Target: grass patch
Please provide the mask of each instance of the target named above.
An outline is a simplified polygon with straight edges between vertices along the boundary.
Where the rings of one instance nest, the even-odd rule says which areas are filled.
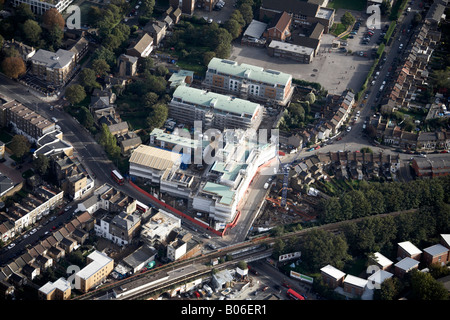
[[[366,9],[367,3],[365,0],[333,0],[328,3],[327,7],[330,8],[337,10],[339,9],[343,9],[359,11],[363,11]]]
[[[334,23],[331,29],[330,33],[336,36],[337,36],[346,31],[346,26],[341,23]]]

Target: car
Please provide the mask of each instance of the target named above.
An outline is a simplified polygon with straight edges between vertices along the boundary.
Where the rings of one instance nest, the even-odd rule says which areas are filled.
[[[355,36],[352,35],[348,36],[349,39],[353,39],[354,37]]]
[[[449,153],[449,151],[447,150],[443,150],[439,153]]]
[[[342,137],[338,137],[337,140],[338,141],[342,140]]]
[[[49,234],[49,231],[47,231],[43,234],[45,235]]]
[[[421,152],[420,157],[426,158],[427,156],[427,155],[422,153]]]
[[[315,150],[317,150],[321,148],[322,147],[319,146],[315,147]]]
[[[360,115],[360,111],[358,110],[356,114],[357,117],[361,116]]]
[[[315,148],[311,148],[307,151],[310,152],[315,150]]]
[[[411,11],[411,7],[408,7],[407,10],[407,12],[410,12]]]
[[[354,118],[355,123],[358,119],[358,117],[354,117]]]
[[[347,126],[347,132],[350,132],[352,128],[350,125],[348,128]]]
[[[30,231],[30,235],[35,233],[36,231],[37,233],[37,229],[35,227],[34,229]]]
[[[364,97],[364,99],[366,99],[370,96],[369,95],[367,92]]]
[[[24,239],[29,237],[31,235],[29,234],[25,234],[23,237]]]
[[[8,247],[6,248],[11,249],[15,246],[15,243],[10,243],[12,244],[8,245]]]
[[[356,35],[358,33],[355,31],[350,32],[351,35]]]
[[[209,17],[208,22],[210,25],[213,21],[213,19],[211,18],[210,19]]]

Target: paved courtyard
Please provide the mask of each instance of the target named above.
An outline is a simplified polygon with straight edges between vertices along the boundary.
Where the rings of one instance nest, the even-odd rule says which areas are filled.
[[[326,33],[323,37],[320,51],[311,64],[302,64],[292,60],[273,57],[268,56],[267,49],[237,45],[233,46],[230,60],[259,66],[268,69],[276,70],[292,74],[294,78],[319,83],[332,94],[339,94],[343,91],[348,88],[358,91],[364,81],[368,71],[373,63],[372,59],[352,55],[338,52],[330,47],[335,37]],[[349,39],[349,46],[351,45],[353,51],[360,50],[369,51],[372,46],[365,46],[361,44],[359,38]]]

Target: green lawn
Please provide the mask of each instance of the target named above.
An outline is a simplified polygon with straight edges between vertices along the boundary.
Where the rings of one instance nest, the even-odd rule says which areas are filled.
[[[359,11],[365,11],[367,5],[367,1],[365,0],[330,0],[330,1],[327,6],[329,8],[335,9],[336,10],[341,9],[345,9]]]
[[[334,23],[331,29],[331,31],[330,33],[336,36],[337,36],[346,31],[346,27],[341,23]]]

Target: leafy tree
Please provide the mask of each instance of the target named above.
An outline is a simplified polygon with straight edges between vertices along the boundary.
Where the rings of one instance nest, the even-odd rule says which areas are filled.
[[[410,300],[449,300],[449,295],[447,290],[442,283],[438,282],[430,274],[425,272],[421,272],[417,270],[413,270],[411,273],[411,293]]]
[[[101,59],[106,61],[112,68],[115,67],[116,61],[116,57],[113,51],[109,49],[104,46],[101,46],[94,51],[92,59],[94,60]]]
[[[42,30],[38,23],[36,21],[29,19],[22,25],[22,31],[26,40],[27,40],[33,45],[37,44],[40,39],[40,36],[42,32]]]
[[[342,236],[333,234],[319,229],[309,231],[305,239],[302,248],[302,259],[311,271],[316,271],[325,265],[330,264],[338,268],[343,268],[344,264],[350,257],[347,252],[348,246],[345,240]]]
[[[55,50],[61,47],[62,45],[62,40],[64,35],[64,31],[57,25],[52,25],[45,34],[45,37],[47,45],[50,50]]]
[[[66,88],[65,95],[67,99],[72,105],[77,104],[84,100],[86,97],[86,93],[83,87],[77,83]]]
[[[246,25],[250,24],[253,18],[253,11],[251,5],[244,3],[239,7],[239,11],[240,11],[244,19]]]
[[[398,278],[393,277],[386,279],[381,285],[381,286],[380,290],[375,290],[374,295],[374,299],[379,300],[397,300],[401,291],[403,287],[402,283],[401,282]]]
[[[42,175],[45,175],[50,165],[49,160],[45,155],[41,154],[40,154],[36,157],[38,158],[34,158],[33,163],[34,168]]]
[[[169,73],[169,71],[166,67],[162,65],[158,65],[155,70],[155,75],[159,76],[164,77]]]
[[[26,137],[22,135],[15,135],[12,139],[10,144],[10,148],[14,155],[18,157],[18,158],[22,158],[29,150],[30,148],[30,144]]]
[[[97,79],[95,71],[89,68],[84,68],[80,73],[80,82],[84,88],[88,91],[89,91],[95,88],[99,88],[101,87],[99,83],[95,80]]]
[[[23,23],[27,20],[34,20],[35,18],[35,16],[31,9],[31,7],[30,5],[25,3],[22,3],[15,7],[15,21],[19,24]]]
[[[145,16],[151,16],[153,13],[154,8],[155,4],[155,0],[143,0],[143,2],[142,4]]]
[[[94,123],[94,119],[91,113],[85,106],[81,107],[79,115],[80,121],[81,124],[88,129],[90,129],[93,127]]]
[[[343,13],[345,14],[341,17],[341,23],[346,27],[350,26],[351,25],[355,22],[355,19],[351,13],[347,11],[347,12]]]
[[[97,59],[92,62],[92,68],[96,74],[97,75],[101,77],[105,76],[110,71],[110,67],[108,63],[103,59]]]
[[[234,10],[232,14],[231,14],[229,19],[231,20],[235,20],[239,23],[241,27],[244,27],[245,25],[245,20],[242,14],[239,10]]]
[[[159,96],[156,93],[152,92],[148,92],[144,97],[144,103],[146,107],[148,107],[152,108],[154,104],[158,101]]]
[[[242,31],[242,27],[239,23],[239,22],[234,19],[230,19],[226,21],[224,25],[225,29],[229,32],[232,37],[232,39],[235,39],[239,37]]]
[[[26,67],[24,62],[22,58],[20,57],[6,57],[3,61],[1,66],[4,74],[9,77],[15,79],[22,75],[26,73]]]
[[[380,10],[382,15],[390,16],[392,8],[390,1],[384,0],[383,0],[380,6]]]
[[[152,129],[162,127],[167,119],[168,115],[168,109],[167,105],[163,104],[157,104],[153,106],[150,116],[147,119],[147,124],[151,131]]]
[[[63,30],[65,25],[65,21],[60,12],[55,8],[50,8],[49,10],[45,11],[46,12],[42,15],[43,27],[50,29],[56,26]]]
[[[203,54],[203,63],[204,65],[208,65],[211,60],[211,59],[215,57],[215,52],[211,51],[208,51]]]
[[[102,127],[100,138],[100,144],[104,147],[106,152],[110,157],[114,159],[118,159],[120,155],[120,148],[117,144],[117,141],[115,136],[111,134],[110,130],[106,124],[103,124]]]

